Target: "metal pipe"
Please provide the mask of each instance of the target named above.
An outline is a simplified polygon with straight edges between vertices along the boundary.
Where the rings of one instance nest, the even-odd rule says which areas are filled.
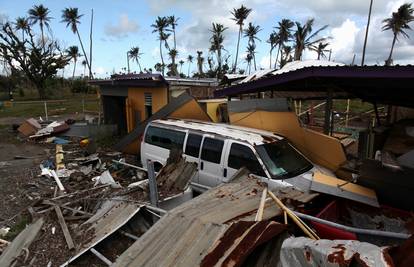
[[[298,217],[305,219],[323,224],[337,228],[343,230],[359,234],[362,234],[378,236],[396,238],[403,239],[407,239],[411,236],[409,234],[384,231],[375,230],[358,228],[347,226],[329,221],[312,216],[305,214],[299,212],[293,211]]]
[[[158,207],[159,203],[158,196],[158,191],[156,179],[156,175],[154,169],[154,163],[150,160],[147,161],[148,172],[148,176],[150,201],[152,205]]]
[[[147,169],[146,169],[142,167],[140,167],[127,163],[115,160],[112,160],[112,162],[121,164],[122,165],[123,165],[133,168],[143,171],[147,172]]]
[[[149,205],[145,205],[146,208],[150,210],[152,210],[161,214],[163,214],[167,213],[167,210],[166,210],[156,207]]]

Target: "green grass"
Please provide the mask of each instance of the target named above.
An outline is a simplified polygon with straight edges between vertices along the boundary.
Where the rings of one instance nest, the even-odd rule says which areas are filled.
[[[44,102],[39,102],[31,103],[31,101],[26,101],[26,103],[19,102],[13,103],[12,107],[4,107],[0,108],[0,117],[34,117],[45,116]],[[63,101],[56,103],[55,102],[51,103],[52,102],[47,103],[48,115],[56,115],[65,114],[82,113],[82,97],[77,96],[71,99],[66,99]],[[98,111],[99,109],[98,99],[94,96],[85,98],[85,110],[90,111]]]
[[[13,225],[10,229],[10,230],[5,237],[6,240],[12,241],[19,233],[25,229],[26,225],[30,224],[29,223],[29,218],[26,216],[22,216],[20,220]]]

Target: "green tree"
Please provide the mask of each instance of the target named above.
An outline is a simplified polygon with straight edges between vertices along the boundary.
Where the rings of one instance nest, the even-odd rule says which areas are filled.
[[[140,49],[137,45],[137,47],[132,47],[129,52],[129,56],[131,59],[136,61],[138,65],[140,72],[142,72],[141,66],[139,61],[140,57],[143,53],[140,53]]]
[[[7,22],[1,26],[0,33],[0,52],[2,57],[12,71],[12,73],[21,73],[35,86],[38,91],[40,99],[44,99],[47,95],[46,92],[47,82],[54,77],[59,69],[63,69],[71,59],[68,56],[63,54],[55,40],[48,41],[44,46],[36,41],[34,35],[29,27],[26,32],[27,36],[26,40],[24,41],[17,37],[11,24]]]
[[[203,70],[204,57],[202,57],[202,53],[204,52],[200,51],[197,51],[197,60],[198,72],[198,76],[201,77],[204,75]]]
[[[70,27],[73,33],[76,34],[80,43],[84,58],[85,58],[89,71],[89,77],[92,78],[92,72],[88,58],[84,48],[82,40],[80,34],[78,30],[78,24],[80,24],[80,18],[84,15],[82,14],[78,14],[78,8],[65,8],[62,12],[62,21],[60,22],[66,23],[66,27]]]
[[[242,35],[244,22],[247,18],[250,13],[251,13],[252,9],[250,9],[242,5],[241,6],[241,7],[237,9],[232,9],[234,10],[230,12],[233,16],[232,20],[236,21],[236,24],[239,25],[238,40],[237,42],[236,53],[235,61],[232,72],[235,73],[235,72],[237,68],[238,55],[239,49],[240,40]]]
[[[226,29],[227,29],[224,25],[217,23],[212,23],[212,28],[210,31],[212,32],[212,36],[210,39],[210,51],[215,52],[217,57],[217,62],[218,66],[217,73],[217,77],[221,76],[222,66],[222,51],[224,48],[223,44],[224,40],[224,36],[223,34]]]
[[[313,32],[312,33],[313,29],[314,19],[309,19],[303,26],[300,22],[296,22],[296,30],[294,34],[294,60],[301,60],[302,56],[304,50],[309,48],[317,43],[324,42],[327,38],[324,37],[313,40],[321,31],[325,30],[328,26],[329,25],[326,25]]]
[[[86,73],[87,63],[85,59],[83,59],[81,63],[81,64],[83,67],[83,76],[86,76]]]
[[[25,33],[28,29],[30,27],[29,20],[27,18],[23,17],[18,17],[17,19],[16,17],[15,28],[17,30],[21,30],[22,32],[22,40],[24,43],[25,37]]]
[[[190,77],[190,72],[191,64],[193,61],[193,57],[192,55],[188,55],[187,59],[188,65],[188,75],[186,76]]]
[[[277,63],[280,53],[280,57],[283,58],[282,51],[283,53],[282,48],[292,37],[292,35],[291,30],[295,23],[288,19],[282,19],[282,21],[278,22],[278,26],[276,27],[278,36],[279,36],[278,49],[274,66],[275,69],[277,67]]]
[[[169,55],[171,59],[171,74],[172,76],[176,76],[178,75],[177,66],[176,62],[175,61],[178,54],[178,51],[176,49],[172,49],[169,51]]]
[[[271,34],[270,32],[269,38],[266,42],[270,44],[269,57],[269,67],[271,70],[272,66],[272,55],[273,49],[279,44],[280,38],[279,40],[279,36],[276,32],[272,32]]]
[[[173,15],[167,17],[168,25],[171,26],[171,30],[173,33],[174,49],[176,49],[176,27],[178,24],[178,20],[181,18],[177,18]]]
[[[402,5],[398,8],[397,12],[393,12],[391,17],[383,20],[383,24],[382,31],[388,30],[392,30],[393,34],[393,39],[389,56],[385,63],[388,66],[392,64],[392,56],[395,43],[398,39],[398,36],[401,35],[404,37],[409,38],[409,36],[406,31],[412,29],[408,24],[414,20],[413,14],[414,10],[411,3],[409,4],[407,3]]]
[[[251,72],[251,63],[254,57],[255,51],[255,44],[248,44],[246,52],[247,53],[246,56],[245,61],[247,62],[246,73],[250,74]]]
[[[72,59],[74,62],[72,78],[72,81],[74,78],[76,67],[78,57],[80,56],[78,47],[76,46],[71,46],[67,49],[67,53],[70,59]]]
[[[255,42],[256,40],[260,41],[260,40],[257,36],[258,32],[262,31],[259,25],[255,26],[254,24],[250,22],[248,25],[248,26],[244,31],[244,37],[247,37],[248,39],[248,43],[250,46],[255,48],[256,47]],[[256,62],[255,53],[252,54],[253,58],[253,59],[255,71],[257,70]]]
[[[181,59],[179,62],[180,68],[180,75],[182,72],[182,68],[185,62],[183,62],[185,61]]]
[[[40,28],[41,32],[41,38],[43,47],[45,46],[44,29],[45,26],[48,30],[50,27],[49,23],[52,18],[49,16],[50,10],[41,4],[39,5],[35,5],[28,11],[29,17],[28,17],[31,24],[34,24],[39,23]]]
[[[167,40],[169,36],[166,32],[169,23],[166,17],[162,17],[158,16],[154,24],[150,25],[153,29],[152,33],[158,33],[159,46],[161,62],[162,69],[161,69],[163,76],[165,71],[164,70],[165,64],[164,62],[162,50],[162,45],[164,41],[166,48],[168,48],[168,45]]]
[[[322,58],[326,58],[326,56],[325,52],[329,52],[329,49],[325,49],[329,46],[329,44],[328,42],[324,43],[325,42],[319,42],[318,44],[314,44],[309,47],[309,49],[316,52],[317,54],[317,60],[320,60]]]

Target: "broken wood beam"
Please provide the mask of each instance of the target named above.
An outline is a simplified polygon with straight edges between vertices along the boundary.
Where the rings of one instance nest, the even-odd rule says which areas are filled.
[[[267,194],[267,188],[266,186],[263,190],[262,195],[259,206],[255,219],[255,221],[261,221],[263,217],[264,208],[266,200]]]
[[[138,236],[134,235],[122,230],[119,230],[119,231],[121,234],[134,240],[138,240],[139,238]]]
[[[56,205],[54,205],[54,208],[56,212],[58,219],[60,225],[64,234],[65,239],[69,249],[71,249],[70,250],[75,248],[72,238],[69,231],[62,213],[60,207]]]

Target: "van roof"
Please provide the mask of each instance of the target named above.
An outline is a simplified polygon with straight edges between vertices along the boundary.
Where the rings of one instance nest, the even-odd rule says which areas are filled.
[[[170,126],[174,126],[186,129],[192,129],[190,130],[200,131],[214,135],[219,135],[224,136],[231,139],[244,141],[249,143],[252,145],[259,145],[271,142],[278,141],[284,138],[271,132],[252,128],[238,126],[221,123],[216,123],[200,121],[190,120],[168,119],[163,119],[161,120],[155,120],[150,123],[154,124]]]

